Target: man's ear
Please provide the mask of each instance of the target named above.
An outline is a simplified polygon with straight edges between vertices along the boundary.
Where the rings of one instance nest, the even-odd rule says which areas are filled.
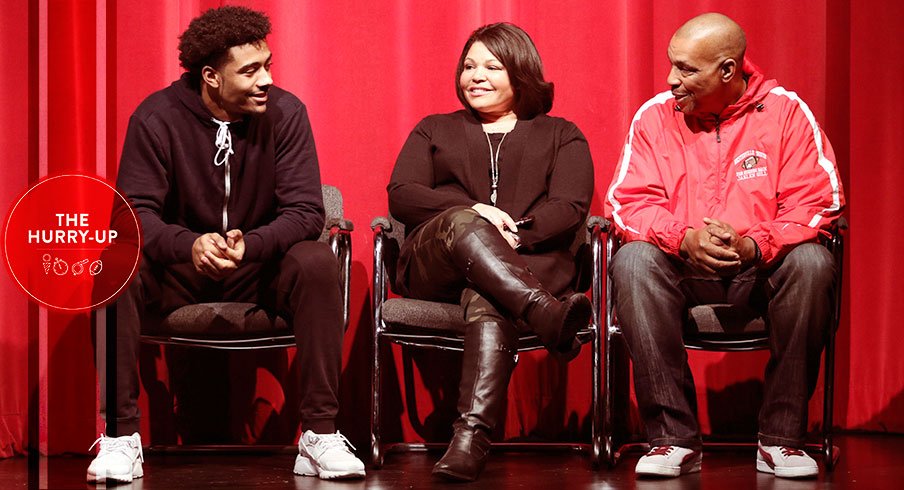
[[[206,84],[212,88],[219,88],[220,82],[220,76],[216,69],[210,66],[204,66],[201,71],[201,77],[202,83]]]
[[[720,70],[720,77],[723,82],[729,82],[735,77],[738,67],[737,61],[732,58],[728,58],[721,63]]]

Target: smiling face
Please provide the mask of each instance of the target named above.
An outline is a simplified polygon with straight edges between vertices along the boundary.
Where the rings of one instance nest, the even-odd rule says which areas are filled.
[[[270,72],[272,56],[265,40],[260,42],[231,47],[228,51],[227,61],[218,69],[207,66],[202,71],[202,98],[215,117],[222,120],[231,121],[237,120],[246,115],[261,114],[265,112],[268,99],[268,92],[273,83]]]
[[[468,105],[478,113],[485,122],[491,122],[506,116],[513,115],[514,99],[514,92],[506,69],[493,53],[481,41],[476,41],[470,47],[464,59],[459,84]]]
[[[672,38],[668,48],[668,56],[672,66],[667,79],[679,110],[687,115],[719,114],[725,107],[725,94],[726,86],[725,73],[722,67],[723,61],[712,55],[703,40],[677,36]]]

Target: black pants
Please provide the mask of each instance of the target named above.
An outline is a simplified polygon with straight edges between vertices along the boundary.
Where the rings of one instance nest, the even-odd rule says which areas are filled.
[[[138,275],[117,302],[117,395],[115,411],[117,422],[117,435],[129,435],[139,430],[139,412],[137,402],[139,393],[138,356],[141,330],[152,322],[185,305],[207,302],[230,301],[257,303],[273,309],[291,321],[295,333],[298,363],[300,367],[301,419],[303,429],[321,433],[335,432],[335,420],[338,410],[338,389],[344,328],[337,259],[327,244],[313,240],[296,243],[280,260],[267,263],[245,263],[226,278],[218,281],[197,273],[191,263],[163,266],[144,258]]]

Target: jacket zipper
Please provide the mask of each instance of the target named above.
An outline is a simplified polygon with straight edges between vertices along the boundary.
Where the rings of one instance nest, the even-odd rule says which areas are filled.
[[[721,143],[720,130],[721,123],[718,119],[715,124],[716,134],[716,139],[717,143]]]
[[[228,204],[231,192],[231,165],[228,159],[225,163],[225,193],[222,211],[222,225],[224,234],[228,231]]]

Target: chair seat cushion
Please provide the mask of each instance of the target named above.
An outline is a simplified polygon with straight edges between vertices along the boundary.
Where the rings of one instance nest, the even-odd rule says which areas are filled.
[[[761,315],[753,309],[729,304],[710,304],[694,306],[688,312],[688,317],[686,336],[732,336],[745,337],[766,335],[766,325]]]
[[[205,303],[188,305],[178,309],[168,315],[151,332],[160,335],[193,335],[214,338],[240,338],[252,336],[265,332],[269,334],[277,334],[281,333],[292,334],[290,327],[282,317],[253,303],[222,302],[224,303]]]
[[[451,331],[459,335],[463,335],[466,329],[466,323],[461,305],[404,298],[393,298],[385,301],[382,307],[382,314],[383,322],[390,331],[404,330],[408,328],[423,329],[439,331]]]
[[[456,304],[445,303],[403,298],[392,298],[383,302],[382,317],[386,334],[396,339],[424,345],[432,344],[439,345],[461,345],[460,341],[464,336],[467,326],[462,308]],[[540,339],[519,322],[521,332],[518,350],[528,350],[542,347]],[[577,338],[581,344],[589,342],[593,339],[595,333],[588,327],[578,331]]]

